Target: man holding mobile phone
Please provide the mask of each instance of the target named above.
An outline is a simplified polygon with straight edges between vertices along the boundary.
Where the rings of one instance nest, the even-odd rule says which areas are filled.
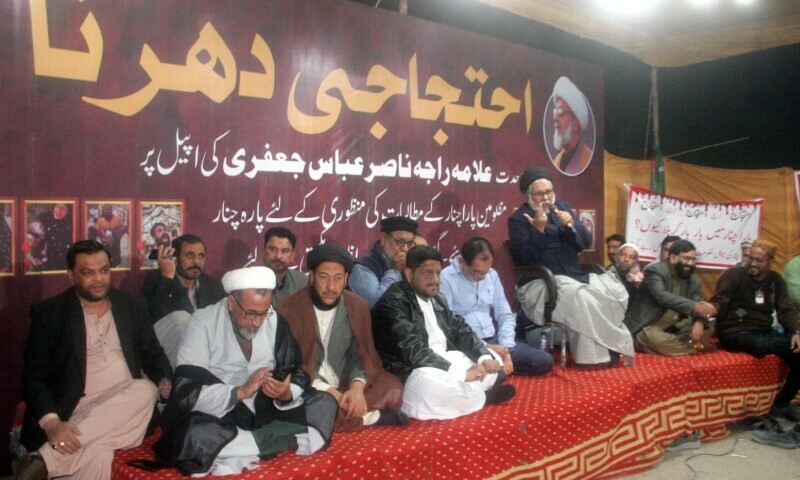
[[[336,431],[359,430],[362,426],[377,425],[407,425],[409,419],[401,411],[403,387],[398,378],[384,370],[373,343],[370,314],[366,301],[357,295],[344,289],[353,266],[353,259],[343,246],[327,243],[316,247],[308,253],[309,285],[288,298],[278,309],[286,317],[302,352],[304,370],[312,378],[312,388],[330,393],[339,403],[336,425]]]
[[[285,319],[271,308],[272,289],[276,286],[275,274],[267,267],[260,266],[229,271],[221,280],[227,296],[213,305],[195,312],[188,324],[179,352],[175,377],[176,388],[162,415],[163,435],[154,446],[158,462],[176,467],[184,474],[206,473],[219,474],[239,473],[245,468],[252,468],[257,461],[293,448],[298,454],[309,455],[326,446],[330,439],[338,405],[331,395],[310,389],[308,377],[300,367],[300,352]],[[280,379],[281,366],[297,365],[286,378]]]
[[[175,368],[180,344],[191,314],[196,310],[214,304],[226,296],[220,280],[204,273],[206,257],[206,245],[200,237],[192,234],[184,234],[175,239],[170,246],[161,245],[155,251],[158,269],[147,273],[141,292],[147,299],[150,317],[158,338],[170,360],[170,364]]]

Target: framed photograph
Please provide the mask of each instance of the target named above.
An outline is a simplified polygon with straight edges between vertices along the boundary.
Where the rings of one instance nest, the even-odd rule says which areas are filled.
[[[581,209],[577,211],[578,219],[583,226],[590,232],[592,241],[590,248],[584,251],[596,251],[596,209]]]
[[[106,247],[111,253],[111,264],[112,270],[123,270],[131,268],[132,240],[131,222],[132,212],[132,200],[84,200],[83,205],[83,231],[84,238],[98,241]]]
[[[169,246],[173,240],[184,232],[185,204],[183,200],[166,200],[162,201],[139,201],[139,229],[137,245],[139,264],[142,268],[157,268],[157,261],[148,258],[151,251],[161,245]]]
[[[16,270],[16,232],[17,218],[16,214],[17,208],[17,204],[16,199],[4,198],[0,198],[0,277],[13,276]]]
[[[21,249],[23,253],[23,262],[25,274],[38,274],[61,273],[66,272],[66,253],[69,247],[76,239],[76,224],[77,220],[75,208],[77,203],[75,199],[55,199],[29,200],[25,199],[23,203],[23,224],[25,229],[21,243]]]

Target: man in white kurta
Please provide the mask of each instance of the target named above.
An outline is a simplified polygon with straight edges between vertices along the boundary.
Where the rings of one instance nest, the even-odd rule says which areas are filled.
[[[335,400],[327,394],[309,395],[306,391],[308,379],[300,367],[299,351],[284,319],[278,316],[270,306],[271,298],[270,289],[275,287],[275,274],[264,266],[229,272],[223,279],[223,286],[229,295],[217,303],[195,313],[188,327],[178,354],[178,367],[176,371],[176,395],[164,411],[166,441],[157,443],[154,448],[160,461],[177,466],[182,472],[195,474],[210,473],[217,475],[239,473],[245,468],[255,468],[257,461],[284,450],[297,448],[297,454],[311,454],[325,446],[329,441],[336,409]],[[211,442],[218,453],[210,456],[205,452],[191,450],[198,440]],[[291,374],[281,381],[273,377],[275,369],[290,366]],[[315,412],[321,419],[313,419],[307,409],[310,404],[315,404]],[[176,452],[174,444],[182,442],[184,451]],[[217,428],[223,440],[218,440],[213,433]],[[196,426],[194,430],[181,421]]]
[[[516,266],[539,265],[546,267],[554,274],[557,286],[558,300],[552,315],[553,321],[565,324],[568,330],[570,349],[576,364],[607,366],[613,364],[612,354],[632,358],[634,354],[633,339],[623,322],[629,294],[615,274],[598,275],[585,273],[579,263],[579,254],[593,243],[592,235],[577,219],[569,204],[556,199],[552,173],[544,167],[533,167],[520,176],[519,187],[527,200],[508,218],[509,243],[513,260]],[[538,279],[529,282],[518,290],[518,297],[527,317],[536,323],[538,317],[532,312],[543,311],[543,281]]]
[[[500,384],[503,377],[500,363],[493,359],[489,351],[464,320],[451,312],[444,297],[439,294],[439,275],[442,269],[442,258],[439,252],[428,246],[417,246],[409,250],[404,274],[405,280],[392,285],[375,305],[372,312],[376,348],[383,359],[385,368],[405,382],[402,411],[410,417],[422,420],[453,418],[475,412],[487,404],[501,403],[513,397],[516,391],[513,386]]]

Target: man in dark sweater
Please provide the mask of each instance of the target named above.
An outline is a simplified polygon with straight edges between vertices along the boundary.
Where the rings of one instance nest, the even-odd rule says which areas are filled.
[[[788,294],[786,284],[780,275],[770,269],[777,249],[775,245],[763,240],[756,240],[751,247],[751,264],[747,267],[734,267],[724,272],[719,279],[714,296],[709,302],[718,310],[717,333],[722,347],[729,350],[749,353],[759,356],[776,354],[789,366],[789,374],[783,387],[776,397],[771,414],[800,422],[800,406],[789,405],[800,389],[800,322],[794,304]],[[772,328],[772,314],[774,310],[785,332],[781,334]]]

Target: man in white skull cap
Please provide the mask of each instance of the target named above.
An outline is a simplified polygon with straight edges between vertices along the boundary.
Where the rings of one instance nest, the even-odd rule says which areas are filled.
[[[183,474],[236,474],[247,468],[255,468],[259,459],[269,458],[284,450],[296,449],[298,454],[311,454],[329,444],[338,404],[330,394],[309,389],[309,379],[302,369],[300,351],[285,319],[271,308],[271,296],[276,284],[275,274],[268,268],[259,266],[230,271],[221,280],[227,296],[218,302],[193,314],[179,350],[173,394],[163,413],[162,422],[164,434],[154,446],[159,462],[177,467]]]
[[[554,85],[553,96],[554,105],[553,112],[554,131],[553,136],[553,145],[559,152],[553,160],[554,165],[561,171],[568,175],[578,175],[588,166],[594,150],[582,142],[582,134],[589,126],[590,109],[587,99],[568,77],[561,76]]]

